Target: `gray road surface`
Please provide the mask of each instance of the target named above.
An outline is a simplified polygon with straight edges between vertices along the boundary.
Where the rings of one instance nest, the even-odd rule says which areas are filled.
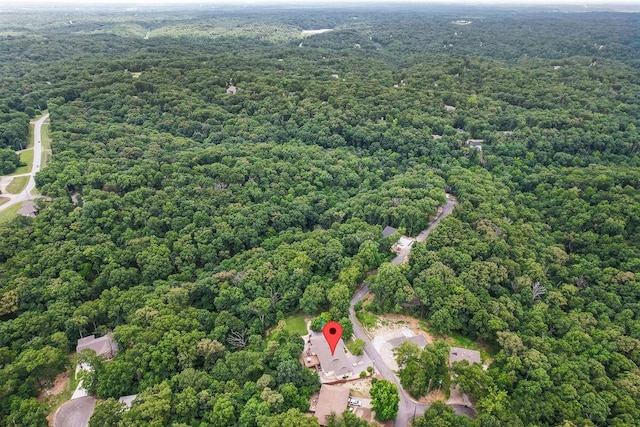
[[[96,403],[96,399],[90,396],[86,396],[71,400],[70,400],[63,404],[56,412],[54,416],[53,427],[87,427]]]
[[[34,131],[34,139],[33,150],[34,152],[32,169],[30,173],[21,175],[19,176],[29,175],[30,177],[29,181],[25,189],[18,194],[3,193],[2,196],[11,199],[0,206],[0,211],[4,210],[18,203],[31,199],[31,193],[35,188],[35,174],[40,171],[41,167],[40,164],[42,155],[41,128],[44,122],[49,118],[48,112],[35,122]]]
[[[393,372],[385,363],[381,356],[374,347],[371,341],[362,328],[355,315],[354,306],[370,291],[366,285],[359,289],[351,299],[349,317],[353,327],[354,335],[358,338],[364,340],[365,344],[364,350],[369,356],[378,371],[384,378],[395,383],[398,388],[400,398],[398,416],[396,417],[394,425],[398,427],[402,427],[409,426],[409,422],[413,417],[422,415],[429,406],[428,404],[423,404],[419,403],[409,396],[408,394],[402,387],[399,380]],[[445,217],[451,214],[457,202],[455,198],[449,196],[441,214],[423,231],[415,238],[419,242],[423,242],[429,234],[440,222]],[[400,252],[391,264],[399,265],[409,253],[412,246]]]

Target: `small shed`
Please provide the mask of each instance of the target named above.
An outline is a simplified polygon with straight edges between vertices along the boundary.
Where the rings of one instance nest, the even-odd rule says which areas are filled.
[[[236,94],[237,90],[237,87],[231,85],[227,88],[226,93],[229,94]]]

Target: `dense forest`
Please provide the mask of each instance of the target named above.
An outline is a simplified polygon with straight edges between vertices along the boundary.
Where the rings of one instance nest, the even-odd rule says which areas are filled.
[[[278,323],[292,313],[321,314],[341,322],[350,336],[349,299],[364,280],[376,298],[372,311],[405,313],[424,319],[437,334],[458,333],[492,348],[491,367],[455,365],[456,381],[477,405],[476,419],[455,417],[449,408],[436,403],[413,425],[542,426],[636,426],[640,417],[640,17],[639,13],[556,13],[549,11],[399,7],[392,9],[287,9],[88,12],[82,10],[41,12],[7,11],[0,18],[0,167],[10,172],[20,161],[10,151],[26,146],[30,118],[49,110],[53,157],[35,179],[42,198],[36,218],[18,217],[0,228],[0,425],[44,426],[50,410],[40,392],[78,360],[89,360],[95,369],[85,380],[89,391],[100,399],[90,425],[137,426],[315,426],[318,420],[306,417],[310,396],[320,388],[318,378],[298,362],[304,342]],[[448,190],[460,203],[423,244],[414,244],[407,266],[389,265],[394,238],[380,234],[388,224],[413,237],[427,226],[444,202]],[[109,363],[85,353],[72,357],[78,337],[112,332],[120,350]],[[124,413],[115,398],[138,392],[137,404]],[[331,421],[336,426],[364,425],[347,413]],[[307,36],[301,31],[325,28],[333,31]],[[422,389],[414,380],[411,391],[419,396]],[[404,372],[409,383],[420,374]]]

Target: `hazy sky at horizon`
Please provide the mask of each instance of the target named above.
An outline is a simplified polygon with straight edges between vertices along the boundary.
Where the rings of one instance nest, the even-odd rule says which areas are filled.
[[[74,4],[80,6],[89,6],[94,4],[109,5],[125,5],[173,4],[178,5],[182,4],[223,5],[228,5],[232,4],[243,5],[251,4],[256,5],[283,4],[298,5],[302,4],[331,5],[345,5],[357,3],[404,3],[425,4],[432,3],[437,4],[468,5],[515,5],[519,6],[534,5],[564,5],[581,6],[634,5],[640,5],[640,0],[616,0],[612,1],[594,0],[527,0],[523,1],[513,0],[345,0],[217,0],[9,0],[5,0],[1,3],[13,6],[18,6],[26,4],[44,4],[48,5],[65,4]]]

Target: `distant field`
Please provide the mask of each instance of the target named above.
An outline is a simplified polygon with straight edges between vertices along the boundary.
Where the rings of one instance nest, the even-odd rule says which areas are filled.
[[[21,174],[30,173],[32,169],[33,157],[34,154],[32,149],[30,150],[24,151],[20,154],[20,158],[21,162],[26,164],[26,166],[22,166],[16,169],[14,173],[9,175],[12,176]]]
[[[18,210],[22,207],[22,203],[17,204],[6,209],[7,210],[0,211],[0,223],[8,222],[9,221],[15,218],[18,214]]]
[[[22,176],[18,177],[15,177],[9,185],[7,186],[6,191],[12,194],[17,194],[24,190],[30,178],[30,176]]]

